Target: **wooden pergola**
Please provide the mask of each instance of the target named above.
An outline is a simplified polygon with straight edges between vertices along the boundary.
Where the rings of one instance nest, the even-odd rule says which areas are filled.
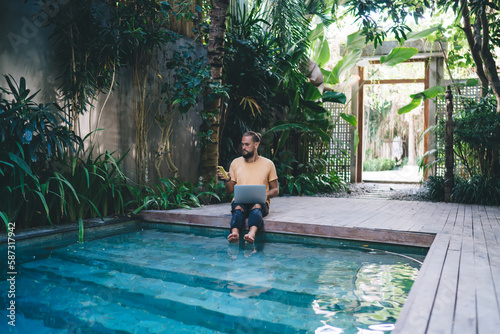
[[[356,99],[355,107],[353,107],[352,113],[356,115],[358,120],[357,127],[359,141],[356,152],[355,164],[355,168],[351,168],[351,180],[354,182],[362,182],[363,164],[363,156],[364,142],[363,138],[364,132],[364,86],[376,84],[401,84],[424,83],[424,89],[428,89],[432,86],[441,84],[443,76],[443,57],[441,53],[433,52],[433,45],[429,46],[424,45],[420,42],[409,46],[413,46],[419,48],[419,53],[405,63],[414,62],[423,62],[425,67],[424,78],[389,79],[365,80],[365,71],[364,67],[358,66],[357,71],[360,85],[357,86]],[[426,130],[435,123],[435,104],[428,99],[424,103],[424,129]],[[392,43],[385,43],[383,48],[372,51],[374,55],[367,55],[370,64],[380,64],[380,57],[388,52],[387,50],[392,49]],[[429,137],[429,133],[424,134],[424,152],[427,152],[435,144],[430,142]]]

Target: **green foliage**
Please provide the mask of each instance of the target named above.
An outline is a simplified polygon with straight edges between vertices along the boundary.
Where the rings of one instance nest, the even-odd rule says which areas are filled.
[[[201,200],[211,202],[213,198],[220,199],[216,192],[220,192],[221,186],[211,186],[212,190],[208,191],[204,190],[207,185],[202,185],[195,187],[191,182],[181,181],[177,179],[160,179],[160,183],[152,186],[128,186],[130,192],[134,198],[127,204],[138,207],[133,211],[136,213],[146,209],[158,209],[165,210],[179,208],[183,208],[188,209],[192,207],[200,207],[202,204]]]
[[[281,162],[276,167],[279,179],[280,195],[311,195],[319,193],[332,193],[347,189],[345,184],[334,170],[327,172],[327,167],[331,161],[325,158],[315,158],[307,163],[296,165],[299,171],[297,177],[290,173],[293,169],[293,165],[298,164],[290,154],[282,153],[282,156],[277,160]]]
[[[454,130],[455,174],[461,177],[456,176],[452,200],[461,203],[472,203],[488,205],[498,205],[500,201],[500,173],[495,165],[494,152],[500,150],[500,115],[496,111],[496,99],[490,94],[478,101],[458,96],[464,103],[464,108],[456,112],[453,118]],[[433,200],[444,200],[444,177],[431,177],[427,186],[429,190],[429,198]],[[439,140],[443,141],[444,135],[445,121],[441,120],[439,124],[435,129],[437,133]],[[440,157],[445,156],[441,152]]]
[[[395,160],[388,158],[376,158],[374,159],[368,159],[363,162],[363,171],[382,171],[391,170],[395,168],[395,164],[396,164]]]
[[[3,221],[16,221],[21,228],[63,221],[75,221],[79,218],[116,213],[124,213],[122,186],[126,179],[119,166],[121,161],[116,159],[108,152],[92,159],[92,149],[85,161],[78,158],[83,155],[83,140],[67,129],[68,123],[61,113],[50,104],[44,105],[33,102],[36,93],[31,95],[26,86],[25,78],[21,78],[19,86],[11,77],[5,76],[9,89],[0,88],[3,93],[15,97],[10,101],[4,98],[0,99],[0,196],[3,200],[0,204]]]
[[[75,152],[75,148],[82,145],[81,139],[68,129],[69,124],[65,119],[56,105],[48,104],[44,105],[35,103],[34,99],[38,92],[31,94],[30,90],[26,88],[26,81],[22,76],[18,85],[12,76],[4,75],[9,88],[0,88],[0,92],[4,93],[8,96],[0,98],[0,152],[9,152],[23,159],[28,166],[33,167],[33,172],[37,175],[49,160],[55,160],[63,158],[67,150]],[[12,95],[12,100],[7,99]]]
[[[496,179],[485,177],[481,175],[475,175],[469,179],[463,178],[455,178],[455,183],[452,196],[452,200],[457,203],[461,203],[487,205],[500,205],[500,179],[496,178]],[[427,198],[433,201],[444,201],[444,177],[440,176],[431,176],[425,184],[427,191]]]
[[[54,105],[37,104],[33,100],[37,93],[31,94],[27,88],[25,79],[21,77],[19,85],[11,76],[5,76],[8,88],[0,88],[0,92],[6,94],[0,100],[0,196],[3,200],[0,204],[0,211],[5,213],[1,216],[9,221],[18,221],[19,213],[31,220],[36,212],[44,220],[50,220],[49,211],[49,202],[45,197],[51,193],[51,187],[59,181],[52,175],[48,174],[47,170],[52,162],[64,159],[69,152],[76,152],[75,146],[80,147],[83,141],[64,125],[69,125]],[[7,99],[12,96],[12,100]]]
[[[125,200],[128,195],[127,189],[125,185],[127,178],[121,170],[121,163],[124,157],[117,159],[109,152],[102,153],[94,157],[91,149],[86,158],[82,159],[78,157],[74,157],[70,159],[68,165],[62,166],[61,171],[55,175],[65,182],[66,190],[62,189],[59,192],[59,196],[64,199],[63,203],[60,207],[59,215],[66,220],[75,221],[79,218],[88,218],[98,216],[107,216],[113,214],[123,214],[125,207]]]
[[[494,166],[493,152],[500,150],[500,114],[496,112],[496,100],[490,95],[477,102],[470,100],[466,101],[466,106],[464,110],[458,112],[454,119],[454,149],[462,164],[467,170],[470,177],[477,175],[482,175],[486,177],[500,177],[497,170],[498,166]]]
[[[361,32],[367,42],[374,42],[375,47],[383,42],[387,38],[388,34],[393,34],[396,39],[401,42],[406,39],[410,30],[405,21],[412,16],[416,23],[423,18],[424,9],[430,6],[430,1],[393,1],[389,0],[375,1],[365,1],[347,0],[349,1],[335,2],[332,8],[332,14],[341,13],[337,8],[341,6],[346,7],[347,12],[358,21],[361,22],[362,28]],[[387,21],[391,23],[386,26]]]
[[[427,189],[427,192],[426,197],[430,200],[435,202],[440,201],[444,201],[444,177],[440,176],[429,176],[428,180],[426,181],[424,185]]]
[[[381,56],[380,61],[380,63],[389,66],[394,66],[403,62],[409,59],[413,56],[418,53],[418,49],[416,48],[401,47],[397,47],[393,49],[392,49],[390,53],[386,56]]]
[[[334,170],[329,173],[318,173],[302,174],[296,177],[292,175],[285,175],[283,185],[280,184],[280,194],[299,195],[311,195],[323,193],[334,193],[346,188],[345,185]]]
[[[466,179],[463,178],[455,179],[455,184],[452,197],[453,201],[459,203],[465,203],[487,205],[500,205],[500,178],[492,178],[481,175],[474,175],[473,177]]]

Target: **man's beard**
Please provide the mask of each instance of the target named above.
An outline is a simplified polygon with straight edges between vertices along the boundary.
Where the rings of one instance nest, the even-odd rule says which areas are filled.
[[[248,160],[249,159],[253,157],[255,153],[255,151],[251,151],[251,152],[246,151],[246,154],[245,151],[244,152],[243,150],[242,155],[243,158]]]

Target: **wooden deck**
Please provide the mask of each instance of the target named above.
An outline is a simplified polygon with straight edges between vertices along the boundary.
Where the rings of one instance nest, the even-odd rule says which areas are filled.
[[[482,333],[500,333],[500,208],[470,205],[387,200],[306,197],[280,197],[272,200],[271,213],[265,219],[265,231],[301,234],[431,247],[396,324],[396,328],[392,333],[414,334],[425,333],[455,333],[459,334]],[[152,211],[143,212],[144,221],[172,222],[228,228],[230,217],[229,204],[218,204],[190,210]]]

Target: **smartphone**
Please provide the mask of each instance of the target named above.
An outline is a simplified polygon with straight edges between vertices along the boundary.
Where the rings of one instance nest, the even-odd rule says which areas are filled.
[[[222,166],[217,166],[218,171],[221,173],[224,179],[229,179],[229,177],[227,173]]]

